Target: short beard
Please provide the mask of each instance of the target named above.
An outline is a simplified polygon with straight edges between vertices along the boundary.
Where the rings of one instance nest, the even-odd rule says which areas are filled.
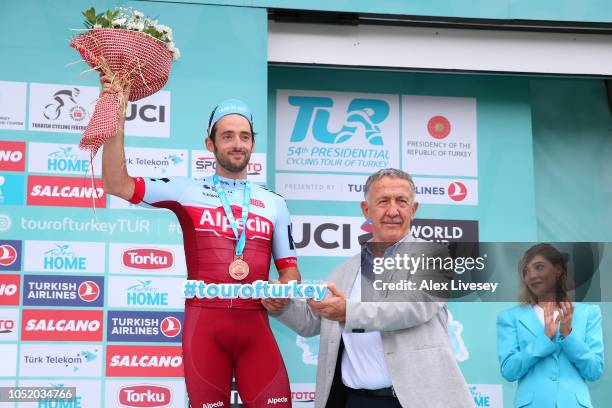
[[[249,152],[246,153],[244,162],[238,164],[234,164],[228,160],[226,162],[225,158],[218,154],[218,151],[215,145],[214,150],[214,154],[216,161],[216,163],[227,171],[233,173],[239,173],[243,171],[247,166],[250,160],[251,153]]]

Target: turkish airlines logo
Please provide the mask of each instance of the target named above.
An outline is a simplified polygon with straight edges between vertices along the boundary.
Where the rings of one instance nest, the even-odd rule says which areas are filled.
[[[173,268],[174,262],[174,253],[168,250],[153,248],[132,248],[124,251],[122,255],[122,262],[125,267],[142,270],[156,270]]]
[[[182,348],[179,346],[107,346],[106,361],[107,368],[106,369],[107,376],[116,377],[181,377],[184,375],[183,371]]]
[[[28,190],[27,205],[54,206],[79,207],[92,207],[94,200],[96,208],[106,208],[106,197],[102,185],[101,179],[98,178],[94,179],[94,187],[90,178],[70,177],[28,176]]]
[[[100,293],[100,289],[97,283],[92,281],[85,281],[80,284],[78,290],[78,294],[81,300],[85,302],[93,302],[98,299]]]
[[[186,207],[193,220],[197,230],[213,231],[217,235],[235,239],[230,223],[222,207],[212,208],[190,207]],[[273,232],[273,225],[268,219],[251,213],[246,223],[247,233],[245,238],[250,239],[260,238],[267,240],[271,239]],[[231,206],[231,208],[240,234],[242,230],[241,207],[235,206]]]
[[[171,389],[165,386],[153,385],[133,385],[131,386],[125,386],[119,389],[119,404],[124,407],[153,408],[161,408],[170,406],[172,401],[172,396]]]
[[[160,329],[163,335],[170,338],[176,337],[181,331],[181,323],[176,317],[170,316],[162,320]]]
[[[450,134],[451,130],[451,123],[446,117],[442,116],[434,116],[428,121],[427,128],[428,131],[431,136],[436,139],[444,139]]]
[[[0,141],[0,171],[25,171],[25,158],[26,146],[25,142]]]
[[[467,188],[463,183],[457,181],[451,183],[448,187],[448,196],[454,201],[458,202],[463,201],[466,197],[468,193]]]
[[[47,341],[102,341],[103,312],[95,310],[46,310],[24,309],[23,314],[22,332],[21,335],[22,340]]]
[[[5,245],[0,245],[0,266],[6,267],[12,265],[17,259],[17,251],[12,245],[8,244],[3,244]]]
[[[0,306],[13,305],[19,305],[20,283],[21,275],[16,275],[0,274]]]

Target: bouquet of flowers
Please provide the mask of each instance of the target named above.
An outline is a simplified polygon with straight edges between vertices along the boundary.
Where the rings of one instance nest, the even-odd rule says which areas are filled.
[[[179,49],[174,46],[172,31],[169,27],[158,24],[156,20],[147,18],[137,10],[122,8],[97,14],[93,7],[84,12],[86,32],[74,38],[69,45],[78,51],[90,67],[111,78],[111,88],[115,93],[106,93],[98,99],[95,109],[79,146],[90,151],[93,157],[104,142],[117,133],[119,114],[124,111],[128,101],[135,101],[153,94],[161,89],[168,79],[172,62],[180,57]]]

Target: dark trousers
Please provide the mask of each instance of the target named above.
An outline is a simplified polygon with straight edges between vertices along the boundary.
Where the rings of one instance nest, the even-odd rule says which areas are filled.
[[[389,397],[376,397],[359,395],[349,392],[347,396],[345,408],[402,408],[397,398]]]

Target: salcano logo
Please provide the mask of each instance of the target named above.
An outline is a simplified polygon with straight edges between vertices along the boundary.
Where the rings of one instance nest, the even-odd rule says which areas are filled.
[[[288,100],[290,105],[298,107],[299,109],[290,141],[299,143],[305,139],[310,128],[315,139],[319,142],[327,144],[340,144],[350,139],[356,132],[359,127],[364,128],[366,141],[374,146],[383,146],[382,132],[379,126],[389,115],[390,108],[387,101],[376,99],[355,98],[349,103],[344,124],[338,131],[329,131],[330,112],[334,105],[333,99],[328,97],[300,96],[290,96]]]
[[[134,376],[139,377],[143,376],[156,377],[183,377],[183,369],[182,350],[180,346],[107,346],[106,361],[107,371],[106,369],[107,376],[114,377],[129,377]]]
[[[25,142],[13,141],[0,141],[0,170],[7,171],[24,171],[25,167],[25,157],[26,147]]]

